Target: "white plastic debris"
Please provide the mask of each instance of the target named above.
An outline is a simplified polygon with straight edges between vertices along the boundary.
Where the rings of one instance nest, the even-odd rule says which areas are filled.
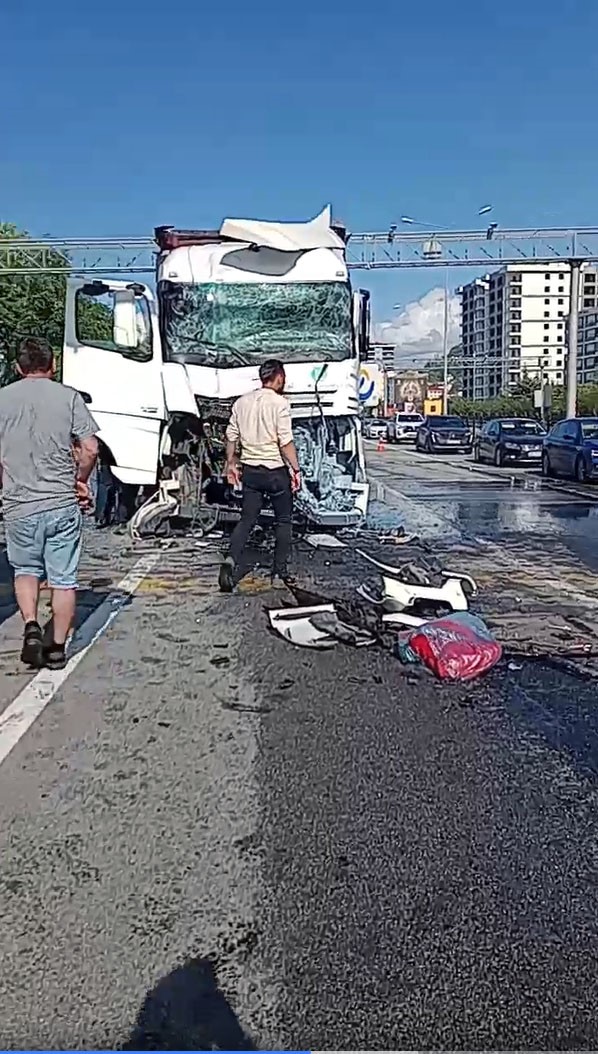
[[[328,649],[334,647],[338,642],[326,632],[317,629],[310,621],[309,616],[315,613],[327,612],[332,614],[336,612],[333,604],[301,608],[288,608],[269,610],[268,615],[271,626],[284,639],[298,646],[320,649]]]
[[[345,543],[335,536],[327,534],[310,534],[305,537],[305,541],[314,548],[343,549],[347,547]]]
[[[382,617],[382,622],[386,624],[395,625],[400,625],[410,627],[417,628],[425,624],[428,620],[402,612],[390,612],[384,614]]]
[[[441,587],[428,586],[408,583],[395,578],[383,576],[384,592],[385,600],[397,606],[397,610],[401,611],[414,606],[419,601],[425,601],[445,603],[454,611],[468,611],[469,604],[460,579],[447,579]]]

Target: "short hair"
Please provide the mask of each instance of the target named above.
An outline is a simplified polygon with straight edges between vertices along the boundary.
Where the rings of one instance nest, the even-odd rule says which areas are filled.
[[[283,363],[279,360],[273,359],[268,359],[259,367],[259,375],[262,385],[268,384],[275,380],[278,375],[284,375],[285,372]]]
[[[52,349],[46,340],[33,337],[28,337],[23,340],[20,345],[16,357],[17,365],[24,375],[39,372],[47,372],[51,370],[54,358]]]

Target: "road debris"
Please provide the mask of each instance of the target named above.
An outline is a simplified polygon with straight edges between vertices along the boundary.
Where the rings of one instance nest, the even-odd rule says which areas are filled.
[[[347,544],[335,535],[325,534],[310,534],[305,536],[305,540],[312,548],[337,549],[343,549],[347,548]]]
[[[271,626],[285,639],[298,646],[320,649],[329,648],[340,642],[358,647],[376,644],[376,638],[366,630],[341,620],[332,603],[302,608],[287,608],[270,610],[268,614]]]
[[[409,633],[400,634],[397,644],[397,655],[404,664],[422,663],[441,680],[460,681],[469,681],[487,672],[499,662],[502,656],[502,647],[494,638],[482,619],[468,612],[456,612],[448,616],[431,621]]]

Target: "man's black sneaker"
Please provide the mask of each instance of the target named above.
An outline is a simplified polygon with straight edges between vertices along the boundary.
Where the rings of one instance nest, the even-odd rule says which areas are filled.
[[[43,655],[45,667],[51,670],[59,670],[64,668],[66,664],[65,644],[59,644],[52,642],[51,644],[44,647]]]
[[[30,621],[25,624],[23,638],[23,644],[21,654],[21,661],[25,664],[36,669],[41,669],[44,664],[43,641],[43,635],[41,627],[37,621]]]
[[[225,558],[220,567],[219,576],[219,588],[221,592],[228,593],[232,593],[234,586],[234,579],[233,575],[234,569],[234,561],[229,557]]]

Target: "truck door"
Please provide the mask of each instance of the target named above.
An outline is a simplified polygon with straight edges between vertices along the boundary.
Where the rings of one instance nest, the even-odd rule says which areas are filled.
[[[99,436],[114,458],[113,472],[122,482],[148,486],[156,481],[161,431],[166,415],[162,378],[162,359],[155,298],[148,287],[135,282],[70,279],[67,288],[62,374],[63,382],[81,392],[100,429]]]

